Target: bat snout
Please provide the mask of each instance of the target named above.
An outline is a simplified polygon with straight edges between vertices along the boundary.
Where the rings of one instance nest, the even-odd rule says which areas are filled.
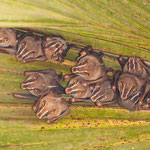
[[[91,98],[92,101],[95,102],[96,102],[98,98],[97,93],[93,94],[93,96]]]
[[[68,94],[70,94],[72,90],[72,88],[69,88],[69,87],[65,89],[65,93]]]
[[[37,113],[36,114],[37,118],[41,119],[46,117],[48,113],[48,109],[47,111],[45,107],[41,107]]]
[[[24,83],[22,83],[21,86],[22,89],[26,89],[27,87],[28,86]]]
[[[37,113],[36,115],[38,119],[42,119],[42,113]]]
[[[121,96],[120,96],[122,100],[126,100],[127,98],[127,94],[123,93],[122,92]]]
[[[76,67],[72,67],[72,73],[76,73],[77,70]]]
[[[35,87],[35,83],[31,82],[25,82],[21,84],[21,88],[25,90],[33,89],[39,85],[36,85]]]
[[[87,67],[84,66],[86,65],[79,65],[72,67],[72,73],[76,73],[74,74],[78,73],[82,73],[81,74],[87,71]]]
[[[16,57],[18,60],[22,60],[22,55],[20,55],[17,53],[16,52]]]

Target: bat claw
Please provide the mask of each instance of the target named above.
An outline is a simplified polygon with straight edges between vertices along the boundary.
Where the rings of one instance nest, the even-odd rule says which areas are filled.
[[[49,120],[47,120],[46,123],[49,124],[52,122]]]
[[[96,102],[96,104],[98,107],[102,107],[102,103],[100,102]]]
[[[36,105],[35,107],[34,105],[32,108],[33,111],[36,111],[37,109]]]
[[[71,103],[72,103],[76,102],[75,98],[71,98],[69,99]]]

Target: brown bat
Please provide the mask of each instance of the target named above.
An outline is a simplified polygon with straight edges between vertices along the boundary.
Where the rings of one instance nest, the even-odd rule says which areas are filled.
[[[46,58],[43,51],[42,46],[42,40],[36,37],[36,36],[29,32],[29,33],[26,34],[21,37],[20,38],[18,43],[17,46],[16,58],[22,62],[24,63],[36,61],[45,61],[46,59]]]
[[[71,99],[72,102],[85,102],[94,103],[99,106],[116,103],[116,96],[114,90],[112,88],[111,82],[108,77],[108,76],[103,77],[98,80],[92,81],[92,85],[90,81],[87,81],[83,79],[79,76],[74,76],[69,82],[65,90],[67,95],[68,94],[70,95],[74,98]]]
[[[57,93],[61,93],[60,94],[64,93],[64,89],[59,83],[61,78],[61,74],[59,75],[57,74],[55,70],[51,69],[47,69],[45,70],[28,71],[25,71],[24,74],[29,76],[28,77],[21,85],[21,88],[28,91],[33,95],[35,96],[39,96],[43,95],[43,91],[47,91],[48,90],[53,91],[57,90]]]
[[[114,104],[117,102],[116,97],[115,91],[113,90],[111,81],[110,79],[106,79],[106,80],[99,81],[98,84],[97,82],[92,91],[92,93],[91,100],[96,103],[97,106],[107,105]]]
[[[84,79],[87,80],[96,80],[106,75],[107,71],[102,59],[102,54],[97,54],[99,53],[94,52],[91,46],[87,46],[87,47],[83,49],[80,53],[80,57],[77,59],[79,60],[77,64],[78,65],[73,66],[72,69],[72,73],[80,76]]]
[[[53,60],[61,62],[63,62],[65,56],[70,47],[70,45],[61,37],[55,37],[45,36],[43,39],[43,40],[32,34],[34,33],[30,32],[29,32],[22,36],[18,37],[16,37],[16,31],[10,28],[0,28],[0,50],[1,52],[10,54],[15,55],[17,59],[24,63],[38,61],[44,61],[49,60],[49,61]]]
[[[150,85],[149,81],[147,81],[142,78],[140,78],[133,74],[129,73],[122,73],[119,71],[117,71],[115,75],[114,88],[115,86],[116,92],[118,88],[118,94],[120,98],[119,101],[119,105],[127,109],[132,110],[136,110],[140,108],[147,100],[147,95],[149,94],[150,90]]]
[[[86,85],[88,86],[84,86],[85,81],[82,77],[78,76],[76,76],[72,78],[71,79],[68,83],[68,84],[65,89],[66,94],[68,94],[72,96],[74,98],[70,100],[73,102],[74,102],[78,99],[81,99],[77,101],[83,101],[85,100],[83,99],[90,98],[91,94],[92,94],[90,88],[90,86]]]
[[[10,47],[15,48],[16,46],[16,33],[14,29],[8,28],[0,28],[0,47]]]
[[[50,92],[46,95],[42,96],[41,97],[36,103],[33,107],[33,109],[36,113],[37,118],[41,119],[45,118],[48,119],[47,122],[48,124],[58,120],[59,119],[69,114],[70,112],[69,106],[66,100],[61,96],[58,93]]]
[[[122,68],[123,72],[128,73],[134,74],[135,75],[141,78],[147,78],[145,79],[149,78],[150,80],[150,67],[143,62],[139,57],[129,57],[127,60],[123,59],[122,55],[121,57],[118,58],[118,60]]]
[[[21,85],[22,89],[24,89],[30,92],[30,94],[26,93],[13,93],[13,96],[16,98],[29,99],[37,100],[36,104],[33,107],[33,109],[36,113],[36,115],[39,119],[46,118],[48,119],[47,123],[52,123],[52,122],[57,120],[68,114],[69,114],[70,110],[69,109],[69,105],[65,100],[60,94],[64,93],[64,88],[59,84],[61,77],[61,75],[57,75],[56,71],[52,69],[46,69],[48,70],[29,71],[25,71],[25,73],[24,74],[29,76]]]
[[[69,48],[69,46],[65,40],[61,37],[54,37],[46,36],[45,38],[44,36],[43,48],[45,55],[48,61],[54,60],[55,61],[63,62],[67,52]]]
[[[124,100],[120,99],[119,100],[118,102],[120,106],[121,106],[129,110],[133,111],[138,110],[146,105],[149,105],[148,108],[149,109],[150,109],[150,82],[148,83],[147,83],[145,87],[142,88],[144,89],[140,89],[142,90],[138,92],[133,95],[131,96],[133,97],[130,97]]]
[[[0,28],[0,51],[4,53],[8,53],[12,55],[15,55],[16,51],[16,46],[17,42],[16,31],[14,29],[8,28]]]
[[[42,119],[49,119],[46,121],[48,124],[58,120],[59,119],[69,114],[70,112],[69,105],[65,99],[59,94],[55,91],[56,92],[50,91],[43,91],[43,93],[47,93],[42,95],[41,94],[40,98],[32,95],[31,94],[19,93],[13,93],[13,96],[17,98],[21,98],[37,100],[38,101],[34,104],[33,109],[35,111],[37,118]]]

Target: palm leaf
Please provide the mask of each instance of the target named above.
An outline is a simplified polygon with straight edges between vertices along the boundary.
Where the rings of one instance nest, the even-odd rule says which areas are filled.
[[[150,47],[149,41],[150,31],[150,24],[149,17],[150,7],[149,1],[145,0],[143,1],[139,0],[137,1],[133,0],[132,2],[128,1],[121,1],[113,0],[109,1],[97,0],[92,1],[88,0],[65,0],[67,1],[59,0],[42,0],[44,1],[36,0],[32,1],[26,0],[2,0],[0,3],[1,10],[0,21],[0,26],[15,27],[24,27],[35,28],[35,30],[44,32],[45,33],[52,33],[62,35],[70,42],[81,43],[86,45],[89,44],[93,45],[95,48],[99,48],[103,51],[119,54],[126,55],[136,55],[148,60],[150,59],[149,51]]]

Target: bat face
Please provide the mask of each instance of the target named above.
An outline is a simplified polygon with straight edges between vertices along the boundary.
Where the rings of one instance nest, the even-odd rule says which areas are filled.
[[[87,98],[91,96],[91,91],[89,86],[85,86],[82,84],[86,81],[79,76],[75,76],[77,77],[72,78],[69,82],[65,90],[66,94],[68,94],[75,98]]]
[[[59,94],[53,93],[49,92],[51,93],[49,93],[38,100],[38,101],[33,108],[36,112],[36,114],[37,118],[42,119],[44,118],[52,120],[48,123],[50,123],[59,119],[65,116],[70,112],[68,104],[65,100],[65,99],[60,96]]]
[[[72,72],[77,75],[81,76],[83,79],[88,80],[95,80],[105,75],[106,74],[106,70],[103,62],[101,62],[97,59],[98,58],[92,55],[88,55],[86,56],[81,58],[77,64],[78,65],[73,66],[72,68]]]
[[[150,105],[148,104],[149,99],[148,96],[150,92],[150,82],[149,84],[150,78],[150,67],[141,60],[140,58],[136,57],[129,57],[127,61],[122,58],[124,57],[120,57],[118,60],[120,64],[122,67],[123,73],[119,76],[118,72],[115,76],[116,80],[118,78],[114,83],[117,83],[117,86],[119,93],[120,98],[118,102],[119,105],[129,110],[136,110],[140,109],[142,105],[146,104]]]
[[[145,97],[145,101],[149,109],[150,109],[150,89],[149,92],[146,98]]]
[[[140,96],[138,93],[129,98],[125,100],[119,99],[118,102],[119,106],[120,106],[131,111],[134,111],[139,109],[137,106],[139,99],[140,101]]]
[[[147,69],[148,67],[144,64],[140,58],[136,57],[130,57],[126,63],[125,64],[123,68],[123,72],[128,73],[134,74],[135,75],[139,77],[146,78],[149,76],[148,71]],[[146,69],[145,66],[147,67]],[[150,71],[150,68],[149,69]]]
[[[30,93],[36,96],[40,96],[41,95],[43,91],[47,86],[44,80],[44,77],[41,75],[37,73],[36,74],[30,75],[21,85],[22,89],[28,90]]]
[[[107,104],[108,101],[108,105],[110,101],[112,101],[115,97],[115,93],[112,88],[111,83],[111,81],[107,80],[103,81],[105,82],[98,82],[95,86],[92,92],[91,100],[94,102],[98,102],[103,104],[104,101],[104,104]]]
[[[11,47],[15,48],[16,46],[16,34],[14,30],[9,28],[0,28],[0,47]]]
[[[56,89],[61,91],[61,87],[62,88],[59,84],[58,80],[57,79],[57,75],[56,77],[54,76],[49,75],[51,74],[35,73],[33,74],[31,74],[21,85],[22,89],[28,90],[29,92],[35,96],[40,96],[44,94],[42,93],[46,90],[55,90],[53,89],[57,90]]]
[[[33,60],[35,61],[41,59],[39,58],[44,56],[44,54],[42,48],[42,41],[40,39],[36,39],[34,36],[28,35],[26,37],[25,35],[23,39],[19,41],[17,50],[16,55],[17,59],[23,62],[23,63],[30,62],[31,59],[31,61]]]
[[[145,105],[149,105],[150,91],[150,83],[148,82],[144,82],[146,83],[142,84],[139,82],[139,84],[137,79],[137,90],[138,91],[134,92],[130,90],[129,93],[130,91],[132,92],[125,100],[120,98],[118,102],[119,105],[129,110],[134,111],[140,109],[143,105],[147,104]],[[142,86],[144,85],[144,87]]]
[[[68,50],[68,46],[66,42],[60,37],[46,37],[43,45],[46,58],[50,61],[51,60],[62,62],[63,62],[65,56]]]
[[[142,89],[145,82],[144,80],[140,80],[139,78],[134,75],[126,73],[123,74],[119,77],[118,82],[117,84],[120,95],[120,98],[123,100],[125,100],[136,95],[139,95],[140,94]]]
[[[133,94],[129,96],[131,97],[128,97],[124,100],[120,98],[118,102],[118,104],[122,107],[131,111],[139,110],[143,105],[148,104],[147,98],[145,95],[144,98],[143,95],[144,93],[144,88],[141,88],[138,92],[132,93]],[[140,101],[142,97],[143,97],[143,102],[142,100],[142,104],[139,104]]]

